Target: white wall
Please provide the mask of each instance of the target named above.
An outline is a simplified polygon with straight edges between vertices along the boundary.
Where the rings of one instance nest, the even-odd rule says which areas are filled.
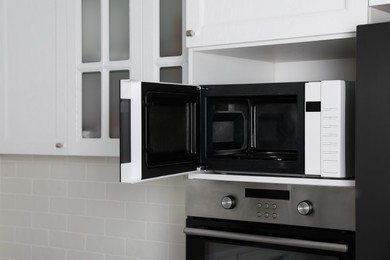
[[[119,159],[88,157],[22,156],[0,155],[0,260],[20,259],[27,260],[152,260],[185,260],[185,237],[182,231],[185,223],[184,202],[184,176],[136,185],[119,183]]]

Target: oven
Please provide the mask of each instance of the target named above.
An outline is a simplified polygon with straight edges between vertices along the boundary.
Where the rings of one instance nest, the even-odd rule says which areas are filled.
[[[205,180],[191,180],[187,183],[186,206],[187,221],[184,231],[186,235],[186,260],[321,260],[355,259],[355,192],[353,186],[338,187],[330,186],[319,186],[288,184],[273,184],[213,181]]]
[[[231,175],[290,177],[307,177],[343,179],[353,177],[353,99],[353,83],[337,80],[327,81],[216,85],[207,85],[197,86],[124,80],[121,84],[121,119],[120,140],[121,182],[135,182],[195,171],[212,174]]]

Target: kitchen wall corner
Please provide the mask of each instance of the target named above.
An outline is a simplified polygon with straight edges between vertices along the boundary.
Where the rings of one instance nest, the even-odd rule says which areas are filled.
[[[182,231],[185,224],[185,196],[184,191],[185,177],[181,176],[140,184],[119,184],[119,160],[114,158],[43,156],[0,155],[0,259],[59,260],[79,260],[83,259],[104,260],[185,260],[185,237]]]

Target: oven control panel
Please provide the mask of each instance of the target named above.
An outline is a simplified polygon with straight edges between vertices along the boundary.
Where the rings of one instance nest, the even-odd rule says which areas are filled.
[[[285,184],[250,183],[240,182],[228,182],[205,180],[188,180],[186,192],[186,215],[188,216],[234,220],[301,226],[347,230],[355,230],[355,187],[343,187]]]

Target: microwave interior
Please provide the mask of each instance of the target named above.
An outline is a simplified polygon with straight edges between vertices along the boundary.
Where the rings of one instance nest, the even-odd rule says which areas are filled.
[[[221,85],[209,85],[189,91],[189,86],[175,87],[175,91],[165,91],[159,87],[145,88],[144,99],[144,144],[145,162],[147,167],[156,171],[162,167],[182,167],[191,165],[226,173],[267,174],[303,174],[304,158],[303,152],[304,140],[304,83],[274,83],[270,84]]]

